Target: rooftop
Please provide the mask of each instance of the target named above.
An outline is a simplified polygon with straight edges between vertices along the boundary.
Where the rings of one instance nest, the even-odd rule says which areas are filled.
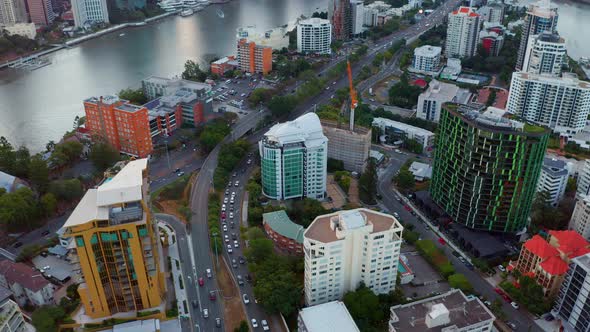
[[[303,234],[305,230],[302,226],[295,223],[291,221],[287,214],[285,210],[281,210],[263,214],[263,223],[268,224],[272,230],[281,235],[294,240],[301,244],[303,243]]]
[[[425,45],[420,47],[419,47],[414,50],[414,55],[433,57],[441,54],[442,48],[437,46]]]
[[[558,251],[553,247],[539,235],[534,235],[531,239],[525,242],[524,247],[535,255],[542,259],[546,259],[550,257],[559,256]]]
[[[451,13],[454,15],[458,15],[474,17],[481,16],[475,12],[474,8],[461,6],[458,10],[455,10]]]
[[[138,159],[130,162],[124,167],[109,181],[104,183],[97,188],[89,189],[78,204],[67,220],[63,227],[65,228],[83,224],[93,220],[105,220],[109,219],[109,206],[114,204],[141,201],[143,195],[142,191],[143,177],[143,172],[147,167],[147,159]]]
[[[581,235],[575,231],[571,230],[567,230],[561,231],[551,230],[549,232],[550,238],[549,240],[552,246],[556,247],[560,252],[566,255],[570,258],[578,257],[587,253],[590,252],[590,243],[585,239]]]
[[[559,257],[557,256],[553,256],[540,263],[540,266],[543,270],[552,275],[564,275],[568,270],[568,264]]]
[[[445,331],[464,330],[473,325],[488,321],[492,323],[495,317],[478,298],[473,298],[469,299],[459,290],[455,289],[441,295],[401,305],[390,307],[391,317],[389,323],[390,331],[399,332]],[[455,325],[455,329],[450,328]]]
[[[95,97],[91,97],[84,100],[84,102],[88,102],[93,104],[97,104],[100,100],[103,104],[111,105],[120,101],[121,100],[117,97],[119,96],[111,95],[107,95],[105,96]]]
[[[0,275],[3,275],[9,285],[18,284],[27,289],[36,292],[51,284],[46,280],[40,272],[35,270],[31,267],[23,263],[16,263],[9,260],[0,261]]]
[[[565,43],[565,39],[558,34],[557,33],[543,32],[538,35],[537,36],[537,40],[548,43],[556,43],[563,44]]]
[[[428,89],[421,94],[421,97],[425,99],[434,99],[438,100],[442,102],[449,102],[454,100],[460,89],[459,87],[453,84],[441,82],[437,80],[432,80],[429,85]]]
[[[543,166],[543,171],[548,173],[554,176],[567,176],[568,174],[567,164],[565,161],[553,158],[549,158],[545,157],[544,159]]]
[[[590,82],[579,80],[575,74],[571,73],[565,73],[560,77],[556,77],[537,74],[530,73],[526,72],[514,72],[513,77],[518,77],[524,80],[532,81],[537,82],[544,84],[557,85],[565,87],[568,87],[584,89],[590,89]]]
[[[374,118],[373,125],[382,126],[391,126],[403,131],[411,131],[416,134],[424,136],[430,136],[434,135],[434,133],[425,129],[409,125],[408,124],[392,120],[385,118]]]
[[[335,229],[332,228],[332,222],[337,223],[343,231],[354,229],[368,225],[372,225],[373,228],[372,233],[379,233],[393,228],[402,227],[399,223],[393,216],[364,208],[360,209],[341,211],[316,217],[309,227],[305,230],[304,235],[307,238],[324,243],[336,241],[340,240]]]
[[[299,315],[304,323],[307,331],[310,332],[356,332],[360,331],[343,302],[338,301],[334,301],[301,309]]]
[[[329,25],[331,24],[329,20],[316,17],[312,17],[304,20],[300,20],[299,23],[301,25],[317,25],[324,24]]]
[[[295,119],[295,120],[277,124],[271,127],[265,135],[265,139],[270,142],[282,145],[293,143],[300,143],[305,142],[306,146],[311,146],[324,143],[327,139],[324,135],[319,117],[314,113],[308,113]]]
[[[134,105],[127,102],[125,102],[115,107],[115,109],[131,113],[133,113],[143,109],[143,107],[141,106]]]

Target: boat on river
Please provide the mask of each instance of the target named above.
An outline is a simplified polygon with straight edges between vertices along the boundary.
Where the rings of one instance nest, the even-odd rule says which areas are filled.
[[[192,9],[188,8],[185,8],[187,9],[183,9],[180,13],[180,16],[185,17],[186,17],[190,16],[194,14],[194,11]]]

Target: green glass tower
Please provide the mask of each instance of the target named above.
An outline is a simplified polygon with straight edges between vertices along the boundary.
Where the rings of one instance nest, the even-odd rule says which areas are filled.
[[[445,104],[441,113],[434,156],[433,175],[430,187],[432,199],[456,222],[473,229],[500,232],[517,232],[526,226],[541,169],[549,135],[548,129],[505,118],[498,109],[492,109],[482,113],[454,104]]]

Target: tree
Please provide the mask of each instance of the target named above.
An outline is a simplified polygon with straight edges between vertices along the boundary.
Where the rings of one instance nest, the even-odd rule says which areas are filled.
[[[384,312],[381,310],[378,296],[376,295],[368,288],[363,283],[356,291],[346,293],[343,298],[343,301],[351,315],[361,330],[365,327],[365,328],[376,325],[384,319]]]
[[[275,96],[269,101],[267,105],[270,110],[273,117],[277,118],[281,118],[291,113],[295,109],[297,102],[295,97],[291,95],[285,96]]]
[[[53,194],[57,199],[67,201],[71,201],[81,197],[83,193],[83,189],[80,180],[75,178],[73,179],[61,180],[57,180],[50,183],[49,188],[49,192]]]
[[[422,91],[421,87],[414,86],[409,83],[409,79],[406,73],[401,78],[399,82],[392,86],[389,91],[389,101],[391,105],[393,105],[405,108],[411,108],[416,105],[418,97]]]
[[[265,103],[269,101],[273,96],[275,92],[274,90],[261,88],[256,88],[258,89],[254,89],[248,98],[248,100],[251,106],[256,106],[260,104],[261,103]]]
[[[51,159],[54,160],[54,155],[58,154],[60,155],[57,162],[65,164],[73,163],[72,162],[79,158],[83,150],[83,144],[77,141],[68,141],[63,143],[56,145],[52,154]]]
[[[329,212],[325,209],[324,209],[320,202],[314,199],[304,198],[303,200],[295,201],[292,205],[288,212],[289,217],[295,221],[298,224],[304,227],[308,227],[315,218],[319,215]]]
[[[58,326],[61,321],[66,317],[66,313],[61,307],[55,306],[42,306],[34,311],[32,315],[32,323],[38,332],[54,332],[58,331]]]
[[[45,162],[40,155],[36,155],[32,157],[28,166],[28,178],[31,182],[31,183],[38,192],[43,193],[47,190],[47,188],[49,181],[49,171],[46,160]]]
[[[254,288],[254,293],[256,297],[262,305],[270,313],[279,312],[285,316],[288,316],[295,312],[300,300],[301,292],[300,282],[292,271],[287,270],[282,264],[271,263],[279,258],[269,259],[264,268],[270,268],[272,272],[268,273],[263,273],[263,279],[258,279]]]
[[[25,147],[23,146],[14,152],[14,172],[11,174],[18,177],[26,177],[30,161],[30,151]]]
[[[367,204],[373,204],[377,201],[375,199],[377,192],[377,173],[375,160],[369,157],[365,171],[362,174],[359,180],[359,197],[361,201]]]
[[[95,167],[98,171],[104,171],[115,163],[120,160],[120,155],[118,151],[111,145],[105,142],[98,142],[93,145],[90,154],[90,159],[93,163]]]
[[[182,78],[188,80],[203,82],[207,79],[207,73],[201,70],[199,64],[191,60],[187,60],[184,66],[184,70],[182,74]]]
[[[204,129],[201,133],[199,137],[200,142],[204,149],[208,152],[214,149],[217,144],[222,141],[224,137],[230,133],[231,129],[225,121],[221,120],[215,120],[206,125]]]
[[[567,222],[567,218],[562,215],[561,212],[550,204],[550,193],[546,191],[542,191],[537,193],[536,197],[533,201],[531,215],[532,224],[537,227],[541,227],[549,229],[562,229]]]
[[[119,98],[127,100],[133,104],[140,105],[142,105],[148,102],[148,99],[141,88],[137,89],[127,88],[128,89],[124,89],[120,90],[119,95],[118,93]]]
[[[16,157],[12,146],[4,136],[0,136],[0,170],[13,175],[15,169]]]
[[[459,289],[465,292],[471,292],[473,289],[472,285],[469,282],[466,277],[462,274],[457,273],[449,276],[448,280],[451,287]]]
[[[0,224],[4,226],[9,231],[17,231],[28,230],[35,226],[39,212],[38,204],[35,195],[29,188],[23,187],[13,192],[4,194],[0,196]]]
[[[249,247],[245,251],[245,255],[250,263],[261,263],[266,259],[272,256],[274,248],[272,240],[265,238],[257,238],[259,239],[249,240]]]
[[[327,168],[328,172],[333,172],[340,171],[344,170],[344,165],[343,161],[331,158],[328,158],[327,164]]]
[[[235,328],[234,331],[235,332],[249,332],[249,326],[247,321],[243,320],[240,323],[239,327]]]
[[[41,197],[40,201],[43,212],[43,214],[47,217],[52,217],[55,212],[57,208],[57,200],[55,196],[51,193],[47,193],[42,196]]]
[[[402,168],[394,178],[395,183],[398,188],[404,191],[407,191],[413,189],[415,185],[415,179],[413,174],[406,168]]]
[[[406,139],[404,142],[405,147],[410,151],[416,154],[421,154],[423,151],[423,146],[415,139]]]

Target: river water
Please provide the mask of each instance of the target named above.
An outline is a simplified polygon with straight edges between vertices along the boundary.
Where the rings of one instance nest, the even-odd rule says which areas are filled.
[[[131,28],[85,42],[75,47],[55,53],[50,56],[52,65],[30,72],[20,72],[12,70],[0,71],[0,136],[5,136],[15,145],[25,145],[34,151],[42,150],[48,140],[58,140],[64,132],[72,128],[73,120],[76,115],[83,115],[82,100],[88,97],[115,93],[125,87],[139,87],[141,79],[153,75],[169,77],[181,73],[185,60],[193,59],[203,63],[213,56],[221,56],[235,53],[235,32],[238,27],[252,25],[261,30],[292,23],[302,14],[308,16],[315,10],[326,11],[328,0],[235,0],[227,4],[210,6],[191,17],[173,17],[139,28]],[[576,59],[582,56],[590,56],[590,5],[575,4],[566,2],[557,2],[560,7],[559,31],[567,40],[569,53]],[[222,8],[225,14],[223,19],[216,15],[217,8]]]

